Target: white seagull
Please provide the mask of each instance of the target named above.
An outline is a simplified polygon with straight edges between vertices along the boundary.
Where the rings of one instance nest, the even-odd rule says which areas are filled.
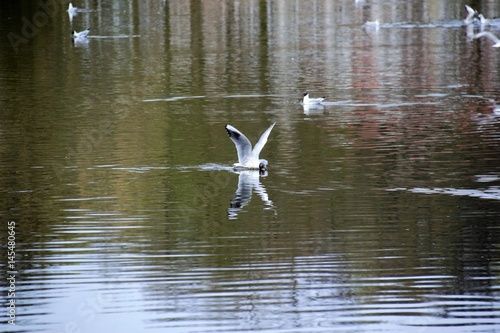
[[[380,25],[380,21],[378,19],[374,21],[368,21],[362,26],[365,28],[367,28],[371,30],[378,30]]]
[[[492,33],[488,31],[483,31],[473,36],[474,40],[475,39],[482,37],[486,37],[490,39],[495,43],[493,46],[494,48],[500,47],[500,40]]]
[[[483,15],[484,14],[479,14],[478,16],[480,20],[481,26],[484,26],[491,25],[490,20],[485,18]]]
[[[73,31],[72,34],[74,40],[82,40],[86,39],[89,32],[90,32],[90,28],[89,28],[85,30],[80,32]]]
[[[302,104],[305,105],[309,105],[320,104],[328,97],[326,96],[325,96],[321,98],[311,98],[310,99],[308,91],[303,94],[303,99]]]
[[[261,171],[266,171],[268,162],[266,160],[258,158],[261,151],[266,143],[271,131],[276,123],[273,123],[262,135],[259,140],[253,148],[250,142],[246,136],[234,127],[228,124],[225,127],[230,138],[236,146],[238,158],[238,163],[234,164],[235,169],[257,169]]]

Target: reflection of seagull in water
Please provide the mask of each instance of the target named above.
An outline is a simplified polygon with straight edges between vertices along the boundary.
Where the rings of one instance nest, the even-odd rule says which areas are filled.
[[[267,168],[268,161],[263,159],[259,159],[259,155],[261,151],[266,143],[271,131],[276,123],[273,123],[262,135],[259,140],[255,145],[253,149],[251,144],[247,137],[233,126],[227,124],[225,128],[230,138],[236,146],[238,158],[238,163],[234,164],[235,169],[251,169],[265,171]]]
[[[321,98],[311,98],[310,99],[308,91],[303,94],[303,99],[302,104],[305,105],[315,105],[320,104],[328,97],[326,96],[325,96]]]
[[[486,37],[490,39],[495,43],[493,46],[494,48],[500,47],[500,40],[492,33],[488,31],[484,31],[474,35],[473,38],[476,39],[482,37]]]
[[[305,115],[309,115],[313,113],[319,114],[324,112],[325,106],[324,104],[303,104],[303,112]]]
[[[257,193],[268,208],[273,207],[273,202],[269,198],[265,188],[260,182],[259,178],[261,174],[266,173],[258,170],[243,170],[237,173],[239,173],[238,187],[228,209],[228,219],[236,219],[241,209],[249,203],[252,197],[253,191]]]

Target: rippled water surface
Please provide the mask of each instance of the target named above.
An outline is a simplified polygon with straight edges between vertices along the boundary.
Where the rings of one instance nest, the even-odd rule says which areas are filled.
[[[469,38],[481,28],[464,26],[465,2],[447,1],[150,1],[73,2],[83,10],[70,20],[65,5],[49,0],[38,3],[24,1],[0,3],[0,191],[2,291],[0,297],[5,320],[0,332],[478,332],[500,332],[500,106],[500,55],[490,40]],[[243,131],[254,144],[271,123],[277,122],[261,155],[269,161],[268,173],[233,171],[237,153],[223,126],[229,123]],[[305,90],[315,97],[329,95],[324,105],[305,107],[299,103]],[[475,7],[487,17],[500,16],[500,6],[492,0]],[[70,31],[92,28],[87,42],[72,43]],[[484,27],[500,37],[500,23]],[[13,229],[15,241],[15,249],[8,242]],[[10,275],[15,275],[15,296],[12,289]]]

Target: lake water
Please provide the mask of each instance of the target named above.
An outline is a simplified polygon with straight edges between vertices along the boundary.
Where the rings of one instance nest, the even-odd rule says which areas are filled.
[[[1,218],[2,332],[267,332],[500,332],[500,105],[500,53],[487,38],[470,39],[480,28],[464,26],[464,1],[303,0],[299,1],[75,1],[72,5],[84,9],[70,20],[65,2],[48,0],[0,3],[0,214]],[[246,134],[253,144],[273,122],[277,122],[261,155],[270,162],[267,174],[232,171],[237,153],[224,128],[228,122]],[[500,16],[500,3],[485,1],[473,7],[488,17]],[[315,97],[329,95],[323,106],[305,107],[299,103],[305,90]],[[71,30],[92,29],[86,42],[72,44]],[[485,28],[500,37],[500,22]],[[379,25],[364,24],[379,19]]]

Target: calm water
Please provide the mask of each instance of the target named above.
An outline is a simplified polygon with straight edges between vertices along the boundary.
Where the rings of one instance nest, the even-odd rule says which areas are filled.
[[[32,1],[0,3],[0,212],[1,216],[2,322],[7,322],[10,302],[15,301],[15,325],[3,324],[0,332],[386,332],[500,332],[500,106],[500,54],[487,39],[471,40],[464,24],[466,2],[458,1],[196,1],[77,1],[72,4],[87,10],[70,19],[64,2],[46,0],[47,9]],[[237,154],[223,127],[228,122],[244,132],[253,143],[273,121],[277,123],[261,156],[270,162],[268,175],[231,172]],[[325,106],[305,109],[298,101],[305,90],[315,97],[330,95]],[[15,265],[8,268],[8,224],[15,222]],[[495,0],[472,6],[489,17],[500,16],[500,6]],[[91,28],[88,43],[72,44],[70,31]],[[15,296],[9,296],[8,272],[15,268]],[[364,22],[380,20],[379,27],[363,27]],[[487,28],[500,37],[500,24]]]

